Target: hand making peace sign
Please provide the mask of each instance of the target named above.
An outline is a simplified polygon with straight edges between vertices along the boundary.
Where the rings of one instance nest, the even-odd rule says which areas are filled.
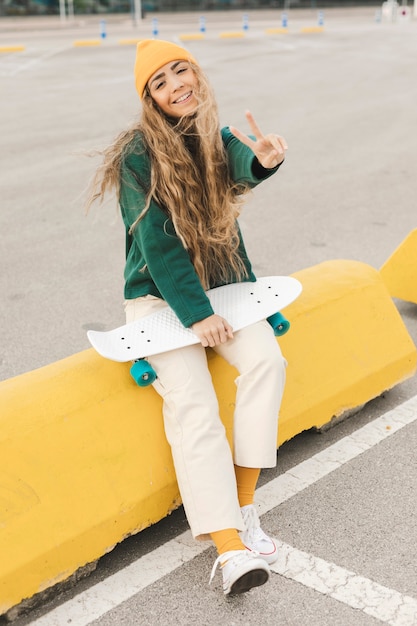
[[[280,164],[285,159],[285,152],[288,146],[284,138],[275,134],[271,134],[263,135],[255,121],[253,115],[247,110],[245,114],[255,138],[255,141],[234,127],[230,126],[230,130],[234,136],[251,149],[262,166],[267,169],[273,168]]]

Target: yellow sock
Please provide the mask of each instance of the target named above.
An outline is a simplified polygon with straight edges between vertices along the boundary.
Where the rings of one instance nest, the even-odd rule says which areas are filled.
[[[245,547],[240,538],[237,529],[225,529],[211,533],[210,534],[211,538],[216,546],[217,551],[219,555],[223,554],[228,551],[233,550],[245,550]]]
[[[235,470],[239,503],[241,507],[248,505],[253,504],[255,491],[260,473],[260,469],[256,468],[248,468],[235,465]]]

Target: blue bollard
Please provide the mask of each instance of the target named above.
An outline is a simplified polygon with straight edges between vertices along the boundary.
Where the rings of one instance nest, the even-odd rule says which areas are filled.
[[[206,31],[206,21],[204,16],[200,16],[199,23],[199,29],[201,33],[205,33]]]
[[[157,37],[159,33],[158,28],[158,20],[157,18],[153,18],[152,21],[152,33],[153,37]]]
[[[246,31],[249,29],[249,19],[247,14],[244,14],[243,17],[243,30]]]
[[[281,18],[281,24],[283,28],[287,28],[288,26],[288,17],[287,13],[283,12]]]
[[[318,24],[319,26],[323,26],[324,24],[324,13],[323,11],[319,11],[318,16]]]
[[[102,39],[106,38],[107,35],[106,30],[106,20],[102,19],[101,21],[100,19],[100,36]]]

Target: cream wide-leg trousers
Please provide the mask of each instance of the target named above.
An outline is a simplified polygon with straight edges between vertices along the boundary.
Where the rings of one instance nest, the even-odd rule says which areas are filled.
[[[284,388],[286,363],[269,323],[262,321],[234,333],[234,338],[213,349],[240,372],[235,382],[237,387],[233,428],[233,455],[219,413],[218,402],[207,363],[206,350],[199,344],[150,357],[148,361],[158,374],[153,386],[162,397],[165,433],[171,448],[178,483],[186,515],[194,537],[204,538],[209,533],[229,528],[244,529],[238,500],[234,464],[244,467],[261,468],[276,466],[278,415]],[[126,321],[129,323],[156,311],[167,304],[153,295],[125,301]]]

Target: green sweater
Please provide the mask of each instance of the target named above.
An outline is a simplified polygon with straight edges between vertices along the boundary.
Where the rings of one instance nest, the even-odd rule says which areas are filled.
[[[120,206],[126,230],[126,249],[125,284],[124,295],[127,300],[150,294],[164,299],[175,312],[184,326],[187,327],[215,313],[194,269],[188,253],[176,234],[172,221],[156,202],[152,201],[145,216],[129,235],[129,230],[144,207],[150,183],[150,160],[143,148],[142,138],[139,131],[122,162],[121,173]],[[274,173],[279,167],[267,171],[259,163],[251,150],[234,137],[227,127],[220,132],[228,154],[231,175],[234,181],[245,185],[251,188]],[[239,252],[248,272],[248,280],[256,281],[239,230],[240,242]]]

